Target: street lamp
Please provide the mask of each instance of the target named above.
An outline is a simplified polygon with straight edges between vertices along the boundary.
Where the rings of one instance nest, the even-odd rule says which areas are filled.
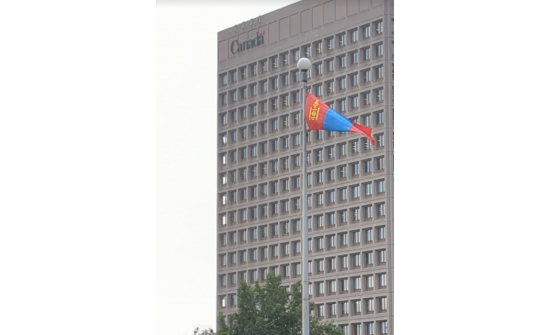
[[[308,279],[309,275],[308,262],[308,232],[307,219],[308,215],[307,198],[307,152],[306,143],[307,145],[306,113],[305,109],[306,101],[307,72],[311,67],[311,61],[307,58],[302,58],[297,61],[297,66],[301,73],[301,79],[302,83],[301,94],[303,107],[301,116],[303,124],[301,140],[303,149],[302,158],[302,242],[302,325],[302,335],[310,335],[309,325],[309,286]]]

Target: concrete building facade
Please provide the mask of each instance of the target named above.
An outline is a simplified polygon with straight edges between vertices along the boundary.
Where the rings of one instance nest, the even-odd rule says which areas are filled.
[[[393,57],[393,0],[303,0],[218,33],[218,108],[217,297],[217,311],[227,316],[236,311],[238,282],[244,280],[250,283],[265,280],[268,272],[273,271],[283,277],[283,284],[289,286],[301,279],[301,145],[300,140],[302,103],[300,93],[301,85],[296,61],[305,56],[313,63],[308,75],[308,90],[342,114],[372,128],[376,146],[357,134],[311,131],[308,136],[308,206],[310,298],[316,305],[312,313],[324,320],[332,320],[350,335],[393,334]]]

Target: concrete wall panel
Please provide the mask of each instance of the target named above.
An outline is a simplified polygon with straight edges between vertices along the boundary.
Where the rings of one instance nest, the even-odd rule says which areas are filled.
[[[268,26],[268,44],[273,44],[278,42],[279,40],[279,26],[278,21],[274,21],[276,22],[270,22]]]
[[[328,2],[327,2],[323,5],[324,9],[324,24],[326,24],[330,23],[334,21],[334,1],[330,1]]]
[[[371,0],[360,0],[359,3],[359,11],[364,11],[370,9],[372,7],[371,4]]]
[[[322,26],[323,24],[323,5],[318,5],[314,7],[313,8],[313,27],[314,29]]]
[[[338,20],[345,18],[347,15],[347,0],[334,0],[336,1],[335,6],[335,19]]]
[[[289,25],[290,27],[289,21],[289,17],[287,17],[280,20],[279,21],[279,39],[282,40],[287,39],[289,36]]]
[[[347,14],[348,16],[356,14],[358,12],[358,8],[359,0],[347,0]]]
[[[227,59],[228,57],[228,44],[227,40],[222,40],[224,41],[220,41],[218,47],[218,52],[219,56],[218,59],[219,61],[223,61]]]
[[[300,32],[300,15],[298,12],[290,17],[290,36],[295,36],[299,34]]]
[[[301,12],[301,17],[302,27],[301,31],[304,32],[310,31],[312,26],[312,18],[311,9],[308,9]]]

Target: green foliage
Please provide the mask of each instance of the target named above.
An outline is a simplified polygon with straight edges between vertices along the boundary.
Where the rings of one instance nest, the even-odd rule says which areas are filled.
[[[293,284],[289,293],[282,285],[282,278],[269,272],[265,285],[241,283],[238,290],[238,299],[237,312],[230,316],[228,326],[225,322],[222,313],[219,317],[219,329],[217,335],[296,335],[301,331],[302,321],[302,299],[300,282]],[[310,335],[343,335],[342,330],[332,322],[322,323],[318,318],[310,316]],[[310,303],[310,310],[314,309],[314,304]]]
[[[205,329],[201,331],[198,327],[194,330],[194,331],[193,335],[215,335],[215,334],[212,329],[207,330]]]

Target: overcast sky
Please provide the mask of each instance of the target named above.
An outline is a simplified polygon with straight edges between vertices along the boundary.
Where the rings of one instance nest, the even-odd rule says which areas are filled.
[[[548,65],[540,50],[527,54],[529,43],[513,44],[531,35],[526,29],[542,22],[530,19],[529,24],[515,25],[504,16],[491,15],[503,9],[503,2],[459,2],[445,7],[439,2],[396,2],[396,138],[396,212],[396,333],[409,333],[412,326],[438,334],[457,334],[465,329],[496,334],[515,329],[522,333],[537,329],[531,317],[524,315],[515,322],[502,322],[502,316],[509,312],[532,311],[529,307],[537,305],[535,296],[549,293],[538,288],[532,298],[524,296],[509,297],[509,289],[543,284],[546,273],[531,277],[532,268],[542,265],[530,256],[542,254],[541,244],[534,241],[542,236],[525,227],[541,223],[532,210],[541,204],[538,182],[545,181],[542,165],[529,163],[538,153],[523,155],[539,133],[530,130],[536,112],[538,118],[543,116],[537,104],[526,106],[530,95],[521,96],[517,87],[532,83],[539,76],[526,77],[525,64],[512,55],[539,57],[537,71]],[[215,327],[216,247],[216,104],[217,32],[296,1],[167,1],[157,2],[157,257],[157,329],[159,335],[187,335],[196,327]],[[532,174],[532,168],[539,170],[537,183],[525,183],[513,176]],[[464,321],[463,327],[448,327]],[[533,85],[532,89],[540,91],[542,85]],[[490,16],[491,23],[481,24]]]
[[[157,227],[157,321],[159,334],[174,335],[191,334],[194,327],[216,327],[216,196],[217,87],[217,32],[298,1],[294,0],[272,0],[265,1],[157,1]]]
[[[160,4],[130,0],[97,0],[92,3],[69,0],[35,1],[1,1],[0,6],[0,232],[0,334],[115,335],[176,335],[192,334],[193,328],[215,326],[216,124],[216,32],[278,8],[294,1],[166,1]],[[395,19],[395,329],[398,334],[452,335],[473,334],[541,334],[547,327],[547,303],[550,299],[548,197],[550,186],[548,136],[548,87],[550,50],[546,45],[548,4],[495,1],[401,1],[396,1]]]

